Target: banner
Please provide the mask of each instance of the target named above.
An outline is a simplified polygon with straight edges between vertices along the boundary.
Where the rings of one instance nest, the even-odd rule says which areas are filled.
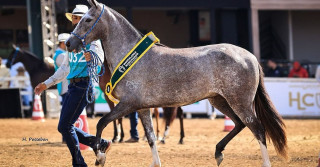
[[[281,115],[287,117],[320,117],[320,85],[315,79],[289,78],[265,78],[265,85],[268,92],[275,106]]]

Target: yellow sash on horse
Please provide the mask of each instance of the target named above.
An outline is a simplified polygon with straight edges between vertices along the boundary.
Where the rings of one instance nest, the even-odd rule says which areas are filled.
[[[131,50],[120,62],[116,67],[112,75],[110,80],[107,84],[106,87],[105,92],[109,99],[116,104],[118,104],[119,100],[114,97],[113,98],[112,92],[115,87],[117,84],[130,70],[138,61],[155,43],[159,42],[159,39],[152,33],[154,32],[150,32],[144,36]]]

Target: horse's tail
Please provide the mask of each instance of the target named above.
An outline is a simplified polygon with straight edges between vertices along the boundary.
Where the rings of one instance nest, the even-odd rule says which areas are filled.
[[[177,113],[177,107],[163,107],[163,113],[164,121],[167,121],[165,122],[169,121],[169,126],[170,126],[176,117]]]
[[[270,139],[270,137],[277,152],[277,153],[286,159],[288,158],[287,151],[287,139],[285,129],[285,125],[283,121],[281,116],[279,115],[268,94],[266,91],[264,84],[263,78],[264,74],[260,65],[259,66],[259,83],[255,97],[254,102],[254,103],[256,114],[258,118],[261,122],[265,129],[266,136],[269,140]]]

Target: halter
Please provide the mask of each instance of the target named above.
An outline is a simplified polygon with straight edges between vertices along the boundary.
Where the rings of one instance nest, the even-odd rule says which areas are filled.
[[[104,4],[101,12],[99,16],[88,32],[87,31],[83,37],[73,32],[70,33],[75,36],[81,40],[82,42],[82,48],[84,51],[85,52],[90,52],[90,53],[92,57],[90,61],[88,62],[87,63],[88,69],[87,67],[87,72],[89,77],[88,86],[86,93],[86,99],[88,103],[92,103],[93,102],[95,98],[94,97],[93,86],[92,82],[96,82],[99,83],[99,77],[103,75],[105,71],[102,61],[96,53],[91,50],[86,50],[86,46],[85,39],[87,35],[91,32],[96,25],[97,23],[100,19],[104,11]],[[97,69],[99,62],[101,63],[103,72],[99,75]],[[90,100],[89,98],[90,96]]]
[[[87,35],[91,32],[96,25],[97,23],[100,19],[104,11],[104,4],[101,12],[99,16],[95,22],[89,30],[90,31],[86,32],[84,36],[82,37],[79,35],[73,32],[70,33],[75,36],[81,40],[83,45],[83,49],[85,50],[86,42],[85,44],[85,39]]]
[[[16,47],[15,51],[11,60],[10,67],[11,68],[13,64],[13,63],[15,60],[20,49],[19,47]]]

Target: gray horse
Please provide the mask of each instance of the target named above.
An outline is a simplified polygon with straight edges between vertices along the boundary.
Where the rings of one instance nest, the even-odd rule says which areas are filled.
[[[103,129],[112,121],[122,117],[134,111],[139,110],[139,114],[146,133],[147,139],[152,151],[153,159],[151,166],[161,166],[155,140],[149,108],[166,106],[170,107],[187,105],[203,99],[208,99],[213,106],[232,119],[236,127],[216,145],[215,158],[219,166],[223,159],[222,152],[229,141],[247,126],[258,141],[261,150],[263,162],[262,166],[271,167],[266,145],[266,136],[272,140],[278,154],[287,158],[287,141],[284,122],[277,112],[264,87],[262,69],[254,55],[242,48],[229,44],[213,45],[191,48],[176,49],[155,45],[150,49],[115,87],[112,95],[121,101],[112,111],[100,119],[97,125],[97,146],[99,151],[99,143]],[[109,69],[112,73],[117,65],[142,37],[138,31],[121,15],[112,9],[93,0],[87,0],[92,7],[83,17],[73,32],[83,37],[86,32],[91,31],[85,38],[85,42],[89,43],[94,40],[101,39]],[[81,50],[82,42],[76,35],[71,35],[67,42],[68,51]],[[99,162],[104,164],[105,156],[98,151],[96,155]],[[137,85],[134,89],[127,86],[128,81]],[[101,13],[101,18],[92,30],[90,30]]]

